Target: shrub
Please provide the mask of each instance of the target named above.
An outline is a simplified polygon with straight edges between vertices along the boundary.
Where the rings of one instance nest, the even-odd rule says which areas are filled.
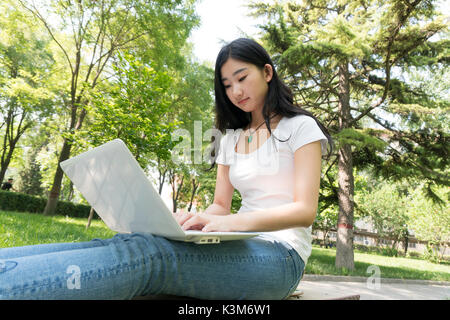
[[[44,210],[46,205],[47,199],[35,196],[33,196],[17,192],[4,191],[0,191],[0,210],[11,211],[35,213],[42,213]],[[72,217],[85,218],[89,217],[90,207],[85,205],[64,201],[59,201],[56,207],[55,214]]]
[[[407,256],[409,258],[421,258],[422,256],[423,255],[419,252],[415,251],[408,251]]]

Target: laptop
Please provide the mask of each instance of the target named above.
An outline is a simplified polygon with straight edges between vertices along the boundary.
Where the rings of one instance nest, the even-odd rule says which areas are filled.
[[[118,138],[60,163],[62,169],[109,228],[120,233],[132,233],[137,232],[148,233],[174,240],[204,244],[220,243],[221,241],[245,239],[259,235],[259,233],[251,232],[206,232],[195,230],[184,231],[178,223],[169,209],[123,141]]]

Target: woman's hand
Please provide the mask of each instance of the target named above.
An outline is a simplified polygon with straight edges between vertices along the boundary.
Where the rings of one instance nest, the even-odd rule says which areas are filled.
[[[175,218],[179,225],[183,227],[184,223],[190,219],[196,214],[194,213],[188,212],[183,209],[181,209],[181,210],[174,213],[173,214]],[[204,227],[200,225],[198,226],[191,226],[191,230],[200,230]]]
[[[200,230],[204,232],[226,232],[239,231],[238,223],[237,225],[238,220],[236,215],[216,215],[204,213],[198,213],[180,212],[174,214],[177,221],[181,226],[183,230]]]

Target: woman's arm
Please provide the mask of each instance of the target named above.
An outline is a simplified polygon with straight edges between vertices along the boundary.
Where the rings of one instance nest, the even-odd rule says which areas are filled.
[[[182,226],[187,226],[191,229],[199,229],[203,228],[203,224],[191,224],[194,222],[193,218],[202,215],[225,216],[230,214],[231,204],[234,188],[231,184],[229,180],[229,166],[222,165],[218,164],[217,173],[214,201],[206,210],[201,213],[196,214],[188,212],[182,211],[174,213],[174,216],[177,222]],[[187,220],[191,221],[191,223],[186,224]]]
[[[295,227],[308,227],[313,224],[315,219],[317,210],[320,185],[321,165],[321,146],[319,140],[299,148],[294,155],[294,163],[295,167],[294,174],[295,179],[294,188],[294,202],[260,211],[252,212],[247,213],[238,219],[238,222],[243,231],[271,231]]]
[[[294,191],[294,202],[287,204],[263,210],[219,217],[215,217],[206,213],[202,213],[192,217],[183,224],[183,228],[186,230],[195,225],[203,225],[203,231],[272,231],[296,227],[309,227],[314,221],[316,215],[320,185],[321,163],[321,146],[319,140],[301,147],[295,152],[294,157],[295,168],[294,173],[295,178]]]
[[[213,203],[202,213],[218,215],[226,215],[230,214],[232,198],[234,192],[234,188],[229,180],[229,166],[222,165],[218,164],[217,173],[216,184]]]

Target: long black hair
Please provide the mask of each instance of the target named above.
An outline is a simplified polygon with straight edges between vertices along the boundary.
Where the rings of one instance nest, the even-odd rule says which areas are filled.
[[[224,46],[220,51],[216,59],[214,84],[215,96],[215,125],[217,129],[224,133],[226,129],[235,129],[244,128],[251,123],[251,113],[244,111],[237,107],[229,100],[222,82],[221,69],[225,62],[230,58],[253,64],[262,70],[266,64],[270,64],[273,70],[273,75],[269,85],[268,91],[262,111],[264,119],[270,134],[272,134],[269,121],[272,114],[280,115],[291,118],[297,115],[304,115],[312,117],[316,122],[328,140],[330,146],[328,156],[331,155],[334,143],[328,131],[318,120],[313,114],[305,110],[294,104],[292,91],[282,82],[278,76],[273,63],[269,55],[265,49],[254,40],[245,38],[239,38]]]

